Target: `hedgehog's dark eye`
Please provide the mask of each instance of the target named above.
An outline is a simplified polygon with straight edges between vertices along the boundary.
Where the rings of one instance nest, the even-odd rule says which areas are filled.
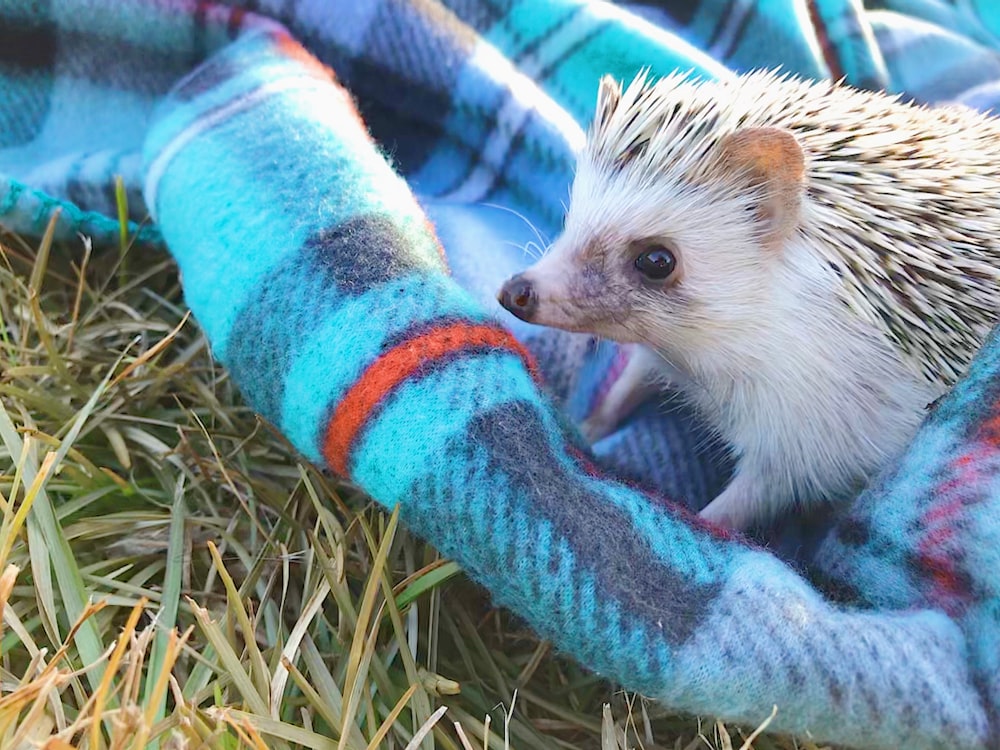
[[[634,264],[637,270],[649,280],[660,281],[667,279],[676,268],[676,258],[672,251],[662,245],[653,245],[648,247],[636,257]]]

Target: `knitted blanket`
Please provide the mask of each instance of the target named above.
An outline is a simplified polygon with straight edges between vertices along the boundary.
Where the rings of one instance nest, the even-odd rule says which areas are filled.
[[[726,452],[683,407],[649,404],[597,446],[584,446],[575,428],[620,370],[622,353],[605,342],[523,326],[492,301],[496,285],[557,234],[575,159],[603,72],[627,79],[647,65],[657,76],[681,67],[715,78],[762,66],[899,92],[920,102],[958,101],[987,110],[1000,100],[1000,9],[988,2],[932,0],[791,0],[613,3],[566,0],[253,0],[215,3],[187,0],[0,0],[0,224],[37,237],[58,207],[57,236],[111,242],[117,236],[113,179],[122,176],[139,242],[169,249],[180,267],[187,304],[250,405],[279,428],[305,456],[354,481],[437,547],[559,648],[596,672],[679,710],[757,724],[779,706],[771,728],[863,748],[1000,748],[1000,335],[991,336],[967,377],[933,409],[908,452],[837,518],[802,519],[754,542],[713,532],[691,515],[726,482]]]

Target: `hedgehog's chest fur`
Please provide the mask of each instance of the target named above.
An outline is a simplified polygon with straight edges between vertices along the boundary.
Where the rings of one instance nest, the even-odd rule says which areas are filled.
[[[784,249],[785,266],[755,292],[745,293],[746,308],[729,324],[737,331],[726,336],[698,335],[678,338],[668,329],[654,333],[649,341],[673,367],[663,372],[729,444],[738,458],[744,480],[764,487],[753,516],[766,516],[793,501],[842,500],[857,493],[886,463],[900,454],[915,434],[929,404],[946,390],[946,382],[927,378],[879,326],[854,313],[843,301],[840,278],[828,269],[812,244],[801,240]]]
[[[698,352],[666,354],[682,373],[675,384],[732,448],[744,472],[751,474],[768,489],[759,502],[774,506],[757,509],[755,516],[778,510],[790,501],[843,500],[857,493],[886,463],[900,454],[916,432],[929,404],[943,392],[944,385],[931,383],[914,371],[879,331],[834,309],[837,301],[827,300],[829,310],[822,310],[824,303],[814,300],[802,308],[802,316],[794,326],[772,318],[746,339],[744,352],[724,352],[740,366],[719,367],[698,360]]]

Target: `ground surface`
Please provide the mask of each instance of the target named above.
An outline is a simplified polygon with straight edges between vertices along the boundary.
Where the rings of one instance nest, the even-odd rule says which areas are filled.
[[[340,748],[406,748],[423,726],[422,748],[482,748],[485,726],[490,748],[678,748],[741,747],[745,737],[710,722],[677,718],[555,656],[510,614],[490,608],[486,594],[362,495],[302,460],[275,431],[246,408],[223,370],[214,363],[196,323],[186,315],[175,267],[167,256],[135,246],[88,251],[84,242],[61,248],[0,234],[0,621],[0,748]],[[753,743],[760,750],[794,745],[763,737]]]

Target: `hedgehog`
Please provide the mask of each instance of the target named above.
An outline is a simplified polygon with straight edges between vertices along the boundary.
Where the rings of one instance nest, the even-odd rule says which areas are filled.
[[[963,374],[1000,313],[1000,120],[962,106],[922,106],[888,94],[766,70],[712,82],[677,73],[654,81],[643,71],[626,87],[608,75],[600,80],[595,114],[577,163],[562,231],[538,261],[505,282],[497,295],[501,305],[523,321],[617,340],[630,358],[620,376],[582,427],[585,435],[595,442],[654,393],[668,387],[684,397],[731,448],[736,466],[728,484],[699,514],[712,523],[742,532],[820,502],[840,503],[853,497],[907,447],[931,406]]]

